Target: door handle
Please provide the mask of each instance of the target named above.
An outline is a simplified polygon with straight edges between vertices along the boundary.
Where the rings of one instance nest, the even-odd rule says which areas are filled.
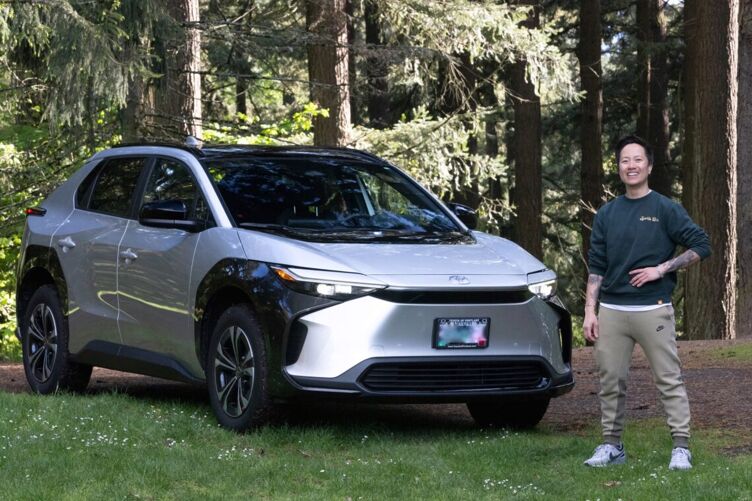
[[[126,264],[130,264],[130,263],[138,258],[138,256],[133,250],[129,248],[125,250],[120,252],[120,257],[124,260]]]
[[[65,253],[74,248],[76,245],[75,243],[70,236],[65,237],[65,238],[58,240],[57,244],[62,250]]]

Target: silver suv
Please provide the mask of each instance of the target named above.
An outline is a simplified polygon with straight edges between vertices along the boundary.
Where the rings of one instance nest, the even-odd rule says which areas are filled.
[[[460,205],[445,205],[394,166],[368,153],[349,149],[279,148],[224,146],[197,148],[160,145],[130,145],[99,152],[39,206],[28,209],[17,281],[17,315],[26,376],[33,391],[44,394],[62,390],[81,391],[87,386],[93,365],[206,385],[217,420],[225,427],[241,430],[262,424],[275,400],[306,396],[418,402],[465,402],[476,421],[483,425],[528,427],[540,422],[551,398],[573,389],[570,316],[555,294],[556,275],[528,253],[507,240],[467,229],[475,226],[475,213]]]

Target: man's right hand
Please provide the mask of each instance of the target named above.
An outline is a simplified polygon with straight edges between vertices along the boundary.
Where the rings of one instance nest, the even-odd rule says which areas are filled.
[[[585,339],[589,342],[593,343],[597,340],[599,336],[598,319],[595,311],[599,296],[600,286],[603,280],[603,276],[597,274],[589,273],[586,291],[585,314],[583,325],[583,332]]]
[[[594,310],[592,311],[586,311],[583,324],[583,334],[586,340],[593,343],[598,339],[599,335],[598,320]]]

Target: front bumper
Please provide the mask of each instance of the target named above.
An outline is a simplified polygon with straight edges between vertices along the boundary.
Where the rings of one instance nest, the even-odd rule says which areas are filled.
[[[491,397],[512,396],[543,397],[556,397],[571,391],[574,386],[572,370],[559,375],[546,360],[540,357],[473,357],[472,361],[465,357],[400,357],[396,358],[378,358],[365,360],[336,378],[288,377],[295,388],[304,392],[308,392],[358,396],[367,398],[432,402],[463,402]]]
[[[503,395],[558,396],[571,390],[574,384],[571,366],[571,318],[558,300],[550,303],[534,297],[512,303],[492,304],[402,304],[368,296],[332,306],[303,316],[295,321],[294,329],[298,349],[289,351],[283,373],[288,382],[299,391],[381,398],[429,401],[461,401]],[[460,350],[434,349],[432,345],[434,319],[445,317],[490,317],[491,330],[488,347],[481,349]]]

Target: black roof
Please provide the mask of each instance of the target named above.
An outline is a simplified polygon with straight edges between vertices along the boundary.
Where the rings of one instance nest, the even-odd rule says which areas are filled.
[[[191,147],[181,143],[157,142],[140,142],[138,143],[126,143],[113,146],[113,148],[142,146],[155,146],[177,148],[191,153],[200,159],[254,156],[313,156],[335,158],[343,158],[357,160],[376,161],[384,164],[384,160],[370,153],[360,150],[348,148],[305,146],[277,146],[208,144],[200,148]]]
[[[345,148],[306,146],[272,146],[238,145],[205,145],[201,150],[201,157],[206,158],[233,157],[252,156],[310,156],[334,158],[342,158],[360,160],[384,162],[384,160],[370,153],[361,150]]]

